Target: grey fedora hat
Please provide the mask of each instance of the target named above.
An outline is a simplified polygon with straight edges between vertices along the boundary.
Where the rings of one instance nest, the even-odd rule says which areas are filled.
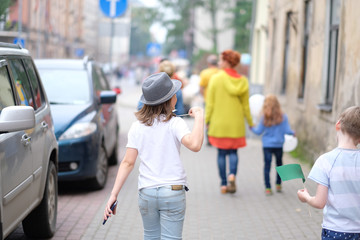
[[[143,93],[139,101],[147,105],[153,106],[158,105],[167,101],[172,98],[172,97],[181,87],[181,82],[178,80],[171,80],[167,73],[163,72],[158,72],[160,73],[153,74],[146,78],[143,83],[142,88]]]

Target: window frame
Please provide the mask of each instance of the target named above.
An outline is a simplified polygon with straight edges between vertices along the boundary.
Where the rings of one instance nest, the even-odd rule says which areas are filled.
[[[24,70],[25,76],[30,88],[30,92],[31,98],[34,103],[33,105],[35,106],[27,105],[33,107],[35,112],[37,109],[37,107],[34,101],[34,99],[32,87],[28,77],[28,75],[23,62],[22,60],[22,56],[12,56],[7,58],[9,68],[9,72],[10,70],[14,85],[16,84],[16,80],[14,76],[13,70],[11,66],[11,62],[14,61],[19,61]],[[20,97],[18,91],[16,91],[17,98],[19,99],[19,105],[21,105]]]
[[[31,58],[21,58],[21,60],[24,66],[26,74],[27,74],[30,85],[32,90],[32,94],[36,105],[36,110],[44,108],[46,104],[45,94],[43,90],[39,75],[38,76],[37,70],[33,61]],[[37,106],[34,95],[35,93],[32,81],[30,79],[30,75],[27,68],[29,67],[25,60],[27,60],[30,62],[36,78],[35,80],[36,80],[39,90],[40,94],[41,106]]]
[[[288,11],[286,14],[285,34],[284,43],[284,48],[283,65],[282,74],[281,89],[280,93],[284,95],[285,93],[286,95],[286,90],[288,78],[288,69],[290,58],[290,45],[291,25],[291,18],[293,14],[293,12],[292,11]]]
[[[28,82],[30,87],[31,97],[32,98],[34,111],[36,112],[44,108],[46,104],[45,92],[44,92],[42,84],[40,80],[40,78],[34,63],[31,57],[23,56],[9,56],[7,59],[9,70],[10,73],[13,80],[13,84],[15,84],[14,80],[15,81],[13,73],[10,64],[10,62],[15,60],[20,62],[23,68]],[[41,98],[42,103],[40,107],[36,104],[35,99],[34,92],[34,88],[31,81],[30,82],[29,73],[25,63],[25,59],[29,60],[32,63],[36,78],[37,78],[37,82],[40,90]],[[16,96],[18,100],[18,105],[21,105],[20,97],[18,93],[16,91]]]
[[[327,2],[327,23],[325,33],[326,35],[325,40],[325,44],[324,59],[327,59],[329,61],[324,61],[323,66],[323,72],[322,95],[322,103],[318,104],[318,109],[325,112],[332,112],[333,104],[335,98],[337,77],[338,71],[337,72],[338,63],[338,52],[339,36],[341,17],[341,12],[342,4],[341,0],[331,0]],[[339,11],[338,23],[334,23],[333,19],[335,11]],[[334,9],[336,3],[340,4],[337,10]],[[335,37],[331,35],[335,32]]]
[[[14,106],[15,106],[19,105],[19,101],[16,93],[15,92],[16,90],[14,85],[12,76],[10,72],[8,63],[6,59],[0,59],[0,69],[4,68],[6,72],[8,77],[9,83],[11,89],[11,93],[13,100]],[[0,109],[0,114],[2,110],[3,109]]]
[[[312,7],[313,0],[305,0],[304,3],[304,22],[302,49],[302,62],[300,80],[298,92],[298,100],[303,100],[305,96],[305,89],[306,85],[308,57],[309,49],[309,41],[311,29]]]

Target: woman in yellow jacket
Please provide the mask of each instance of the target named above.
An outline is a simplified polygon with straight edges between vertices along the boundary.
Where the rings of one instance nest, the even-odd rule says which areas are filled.
[[[226,50],[220,54],[219,66],[221,69],[218,73],[212,76],[209,83],[206,99],[206,117],[205,121],[208,127],[209,142],[214,146],[218,148],[218,163],[219,173],[221,180],[221,193],[232,193],[236,192],[235,178],[237,171],[238,160],[237,149],[246,146],[245,133],[246,135],[245,119],[250,127],[254,126],[250,112],[249,101],[249,87],[248,80],[245,76],[241,76],[234,68],[240,63],[240,54],[232,50]],[[226,168],[226,156],[229,155],[229,168],[230,172],[227,177]]]

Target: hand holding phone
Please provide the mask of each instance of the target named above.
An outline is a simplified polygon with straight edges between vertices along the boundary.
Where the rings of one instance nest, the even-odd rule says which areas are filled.
[[[110,209],[111,209],[113,212],[118,202],[117,200],[111,205]],[[108,218],[107,219],[103,221],[103,226],[105,224]]]

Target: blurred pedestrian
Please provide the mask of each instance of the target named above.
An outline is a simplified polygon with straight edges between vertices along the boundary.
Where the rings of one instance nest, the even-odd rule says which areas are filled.
[[[204,113],[202,108],[194,107],[189,110],[190,116],[195,118],[195,122],[191,132],[183,119],[175,116],[173,112],[176,102],[176,93],[181,87],[181,81],[171,80],[166,73],[160,72],[147,77],[142,85],[142,91],[141,102],[145,105],[135,114],[138,120],[133,123],[128,133],[128,141],[125,155],[119,167],[116,179],[104,212],[104,220],[116,213],[116,206],[113,211],[109,208],[116,200],[121,189],[128,176],[134,167],[137,156],[141,159],[138,182],[139,198],[138,203],[143,222],[144,232],[144,239],[182,239],[182,232],[185,214],[187,183],[186,174],[180,158],[180,150],[181,144],[195,152],[201,149],[204,133]]]
[[[177,80],[181,82],[181,88],[176,92],[177,100],[174,113],[177,115],[181,115],[186,113],[185,112],[183,101],[182,90],[184,82],[177,76],[175,70],[176,70],[174,65],[168,60],[166,59],[164,59],[160,61],[158,69],[158,72],[163,72],[167,73],[170,78],[174,80]],[[142,108],[143,104],[140,100],[137,107],[137,110],[140,110]]]
[[[168,60],[163,60],[165,61],[161,61],[159,65],[159,72],[164,72],[168,74],[171,79],[177,80],[181,82],[181,86],[183,87],[184,83],[181,79],[176,73],[176,69],[173,63],[172,63]],[[177,102],[175,108],[176,109],[175,113],[176,115],[180,115],[185,114],[184,106],[183,101],[182,88],[181,88],[176,92]]]
[[[344,111],[335,125],[338,146],[335,149],[320,156],[316,161],[310,172],[308,177],[317,183],[317,190],[315,196],[311,196],[306,188],[298,191],[298,198],[303,202],[307,203],[311,206],[319,209],[323,209],[322,239],[327,240],[332,239],[341,240],[345,239],[360,240],[360,150],[356,147],[360,142],[360,106],[353,106]]]
[[[206,90],[207,88],[211,77],[219,71],[218,67],[218,63],[217,56],[213,54],[212,54],[207,57],[207,68],[201,71],[200,74],[200,84],[199,82],[200,88],[200,92],[204,99],[204,103],[206,104]],[[208,134],[206,131],[207,145],[211,146],[211,145],[208,139]]]
[[[270,171],[272,159],[272,155],[274,155],[276,159],[276,166],[282,166],[283,146],[285,140],[284,135],[286,134],[291,135],[295,134],[288,123],[288,119],[287,115],[282,112],[280,104],[276,96],[274,95],[269,95],[265,97],[265,98],[262,110],[262,116],[259,123],[256,127],[252,127],[251,129],[255,134],[259,135],[263,134],[262,136],[262,140],[264,159],[264,171],[265,193],[268,196],[272,194],[272,191],[270,181]],[[277,192],[281,192],[281,180],[280,176],[276,172],[276,188]]]
[[[206,90],[208,86],[210,78],[219,71],[218,67],[218,63],[217,56],[213,54],[212,54],[207,57],[207,68],[206,68],[200,72],[200,84],[199,82],[200,88],[200,92],[204,99],[205,102],[206,100]]]
[[[221,180],[221,193],[236,193],[235,179],[237,171],[238,161],[237,149],[246,146],[246,140],[245,136],[246,132],[245,118],[249,126],[253,125],[249,104],[249,88],[248,79],[244,76],[242,76],[236,72],[235,67],[240,63],[240,53],[232,50],[226,50],[220,54],[219,66],[221,69],[217,74],[211,77],[206,95],[206,117],[205,121],[208,127],[208,134],[210,143],[214,146],[218,148],[218,163],[219,173]],[[229,155],[229,168],[230,172],[227,177],[226,168],[226,156]],[[228,180],[230,184],[227,186]]]

